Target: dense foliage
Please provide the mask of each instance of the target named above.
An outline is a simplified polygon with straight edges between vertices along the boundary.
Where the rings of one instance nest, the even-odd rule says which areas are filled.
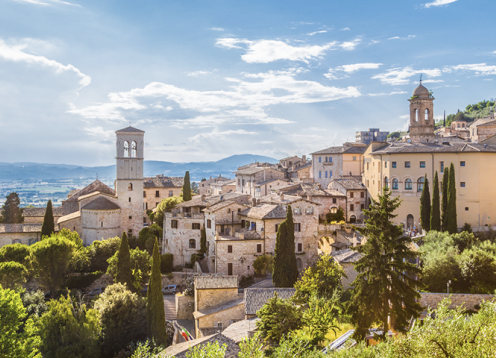
[[[24,222],[23,209],[19,207],[20,203],[19,197],[17,193],[13,192],[6,196],[6,199],[0,213],[1,218],[3,223],[20,223]]]
[[[149,274],[151,266],[151,258],[147,251],[137,248],[129,251],[130,255],[130,264],[132,276],[131,287],[127,288],[134,292],[138,292],[143,285],[148,282]],[[111,275],[114,279],[114,281],[116,280],[118,271],[117,270],[118,256],[119,250],[112,257],[108,259],[108,265],[107,274]]]
[[[154,221],[159,227],[163,228],[164,217],[164,213],[167,212],[171,212],[174,207],[182,202],[183,202],[183,198],[179,196],[173,196],[162,200],[158,206],[157,207],[154,216]]]
[[[29,254],[30,256],[29,246],[24,245],[19,243],[14,244],[6,245],[0,248],[0,262],[4,262],[13,261],[17,262],[26,266],[29,261]]]
[[[389,318],[390,316],[396,331],[404,332],[411,317],[418,317],[421,310],[420,304],[416,300],[420,298],[418,291],[420,284],[416,277],[422,271],[409,261],[416,256],[410,249],[411,237],[403,236],[402,227],[394,224],[391,220],[397,217],[394,213],[401,203],[398,197],[392,199],[390,190],[386,188],[383,195],[379,195],[378,201],[373,200],[368,210],[364,210],[366,217],[366,227],[358,230],[369,239],[366,243],[353,249],[359,252],[362,256],[355,264],[355,269],[358,274],[352,285],[354,287],[350,309],[353,324],[357,327],[354,337],[358,339],[363,339],[368,329],[374,326],[382,329],[384,336],[390,328]]]
[[[421,224],[422,228],[426,231],[430,230],[431,208],[431,203],[428,178],[427,179],[427,173],[424,178],[424,185],[421,196],[420,201],[420,214]]]
[[[42,226],[41,231],[41,237],[50,236],[54,233],[54,225],[55,227],[53,214],[52,203],[50,199],[47,203],[46,209]]]
[[[443,231],[447,231],[452,234],[457,233],[458,228],[457,223],[456,200],[456,186],[455,172],[453,163],[451,163],[449,173],[447,201],[446,213],[447,223]]]
[[[160,270],[162,274],[164,274],[171,273],[173,270],[173,254],[169,253],[164,253],[166,254],[161,255],[160,263]]]
[[[436,171],[435,173],[433,187],[433,193],[431,209],[430,224],[430,230],[441,231],[440,203],[440,196],[439,185],[438,172]]]
[[[332,213],[330,210],[326,215],[326,220],[328,223],[335,222],[339,222],[347,220],[345,218],[344,211],[340,206],[335,213]]]
[[[136,289],[133,283],[133,278],[131,262],[130,254],[130,250],[126,233],[124,231],[121,238],[121,244],[118,252],[116,253],[117,257],[117,261],[116,265],[117,267],[115,277],[115,283],[121,283],[126,286],[130,290],[132,291]]]
[[[277,233],[273,269],[273,282],[275,287],[293,287],[298,277],[298,272],[295,251],[295,242],[294,225],[291,206],[289,204],[287,208],[286,220],[279,225]]]
[[[167,338],[165,323],[165,315],[164,302],[162,292],[162,285],[160,267],[160,257],[157,239],[154,245],[152,261],[152,269],[147,294],[147,314],[148,336],[160,345],[166,346]]]
[[[186,171],[184,178],[184,183],[182,189],[182,195],[183,201],[188,201],[192,199],[191,188],[189,171]]]
[[[23,357],[24,348],[23,343],[17,333],[22,324],[23,320],[27,315],[20,296],[19,293],[9,289],[3,289],[0,285],[0,317],[1,321],[0,328],[0,357]]]
[[[273,271],[273,260],[274,260],[273,256],[269,255],[262,255],[258,257],[254,260],[253,267],[256,275],[260,276],[264,276]]]
[[[26,282],[26,278],[28,275],[28,271],[25,266],[17,262],[13,261],[7,262],[0,262],[0,283],[3,287],[7,288],[11,288],[13,289],[18,287]]]

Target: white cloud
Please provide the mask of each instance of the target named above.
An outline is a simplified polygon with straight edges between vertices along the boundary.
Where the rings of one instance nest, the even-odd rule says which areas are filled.
[[[310,36],[311,36],[321,33],[327,33],[327,31],[325,30],[320,30],[322,31],[317,31],[306,34]]]
[[[60,0],[14,0],[14,1],[22,3],[27,3],[37,5],[47,6],[57,4],[67,5],[71,6],[82,7],[78,4],[76,4]]]
[[[424,80],[423,83],[442,83],[445,81],[443,80],[434,80],[430,79],[432,80]]]
[[[447,5],[451,3],[458,1],[456,0],[436,0],[432,2],[424,4],[425,7],[428,8],[432,7],[433,6],[440,6]]]
[[[390,69],[383,73],[373,76],[372,79],[379,79],[383,84],[396,85],[405,85],[410,83],[410,77],[417,75],[423,74],[429,77],[438,77],[442,75],[442,71],[439,69],[430,69],[414,70],[409,66],[402,68],[396,68]]]
[[[110,93],[108,102],[96,104],[81,108],[72,107],[69,113],[78,114],[88,119],[105,120],[111,122],[122,122],[127,119],[145,119],[157,122],[168,121],[175,127],[195,126],[200,127],[209,127],[223,123],[236,124],[279,124],[290,123],[288,120],[271,116],[265,111],[268,106],[282,104],[313,103],[331,101],[344,98],[357,97],[361,95],[356,87],[341,88],[321,85],[319,82],[298,80],[294,78],[297,73],[301,73],[300,69],[291,69],[287,71],[275,71],[267,73],[245,74],[243,78],[231,78],[227,79],[231,84],[228,90],[204,91],[190,90],[162,83],[154,82],[143,88],[137,88],[127,92]],[[165,111],[156,105],[173,108]]]
[[[206,139],[215,139],[217,140],[226,139],[226,137],[233,135],[257,135],[258,133],[257,132],[242,130],[243,129],[239,130],[235,130],[217,131],[215,130],[211,132],[207,133],[201,133],[194,136],[188,138],[191,142],[199,143]]]
[[[327,74],[323,75],[329,79],[340,79],[348,77],[347,75],[341,76],[336,73],[342,72],[351,73],[364,69],[375,69],[380,68],[378,67],[382,65],[382,63],[359,63],[355,64],[351,64],[347,65],[339,66],[333,69],[331,68]]]
[[[350,31],[350,28],[348,27],[346,27],[339,30],[340,31]]]
[[[448,72],[460,70],[463,71],[474,71],[478,76],[491,75],[496,75],[496,65],[488,65],[485,63],[481,63],[479,64],[469,64],[459,65],[448,67],[444,69],[443,68],[443,72]]]
[[[404,91],[393,91],[389,93],[372,93],[367,95],[373,97],[380,96],[387,96],[399,94],[405,94],[408,92]]]
[[[211,73],[211,71],[193,71],[195,72],[191,72],[187,73],[187,75],[193,77],[197,77],[202,75],[206,75]]]
[[[58,73],[70,71],[75,73],[79,78],[80,89],[91,84],[91,78],[83,73],[71,64],[65,65],[53,60],[51,60],[43,56],[30,54],[23,51],[27,48],[28,44],[23,44],[10,46],[5,43],[1,38],[0,41],[0,58],[10,61],[17,62],[24,62],[30,64],[35,64],[54,69],[56,74]]]
[[[397,40],[395,39],[402,40],[408,40],[412,39],[416,37],[416,35],[409,35],[405,37],[396,36],[388,38],[388,40]]]
[[[267,63],[279,60],[301,61],[307,63],[312,60],[321,58],[326,51],[331,50],[335,50],[340,48],[346,50],[352,50],[362,41],[358,39],[351,41],[339,43],[337,41],[331,42],[321,46],[317,45],[293,46],[282,41],[276,40],[259,40],[253,41],[245,39],[229,38],[218,38],[215,46],[231,49],[243,49],[247,52],[241,56],[244,61],[250,63]]]
[[[209,28],[209,30],[216,31],[224,31],[224,29],[219,27],[211,27],[213,28]]]

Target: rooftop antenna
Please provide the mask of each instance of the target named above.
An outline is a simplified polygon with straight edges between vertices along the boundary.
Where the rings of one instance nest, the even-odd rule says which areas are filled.
[[[98,180],[99,179],[98,172],[96,175],[96,180]]]
[[[444,116],[443,123],[443,127],[446,127],[446,114],[444,109]]]
[[[420,84],[422,84],[422,72],[420,75]]]

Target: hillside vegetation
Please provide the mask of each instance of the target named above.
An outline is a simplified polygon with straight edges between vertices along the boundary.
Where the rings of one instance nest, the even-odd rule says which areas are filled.
[[[446,126],[450,126],[453,121],[460,121],[471,122],[477,119],[483,118],[489,116],[491,107],[494,107],[496,101],[492,100],[484,100],[475,104],[470,104],[466,106],[464,111],[460,111],[455,114],[449,114],[446,118]],[[441,120],[436,123],[436,125],[441,126],[443,125],[443,120]]]

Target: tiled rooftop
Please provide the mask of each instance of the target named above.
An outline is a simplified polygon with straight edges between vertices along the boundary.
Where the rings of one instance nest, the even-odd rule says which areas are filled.
[[[144,188],[173,188],[182,187],[184,184],[184,177],[177,177],[159,176],[154,177],[147,177],[143,178]]]
[[[288,299],[292,297],[295,293],[295,288],[245,288],[245,315],[255,315],[263,306],[270,298],[274,297],[276,291],[278,296],[278,297],[284,299]]]
[[[345,249],[340,251],[332,252],[331,254],[337,262],[342,263],[352,263],[358,261],[362,256],[361,254],[357,252],[350,249]]]
[[[104,197],[105,196],[101,196],[82,207],[83,210],[116,210],[121,208],[118,205]]]

